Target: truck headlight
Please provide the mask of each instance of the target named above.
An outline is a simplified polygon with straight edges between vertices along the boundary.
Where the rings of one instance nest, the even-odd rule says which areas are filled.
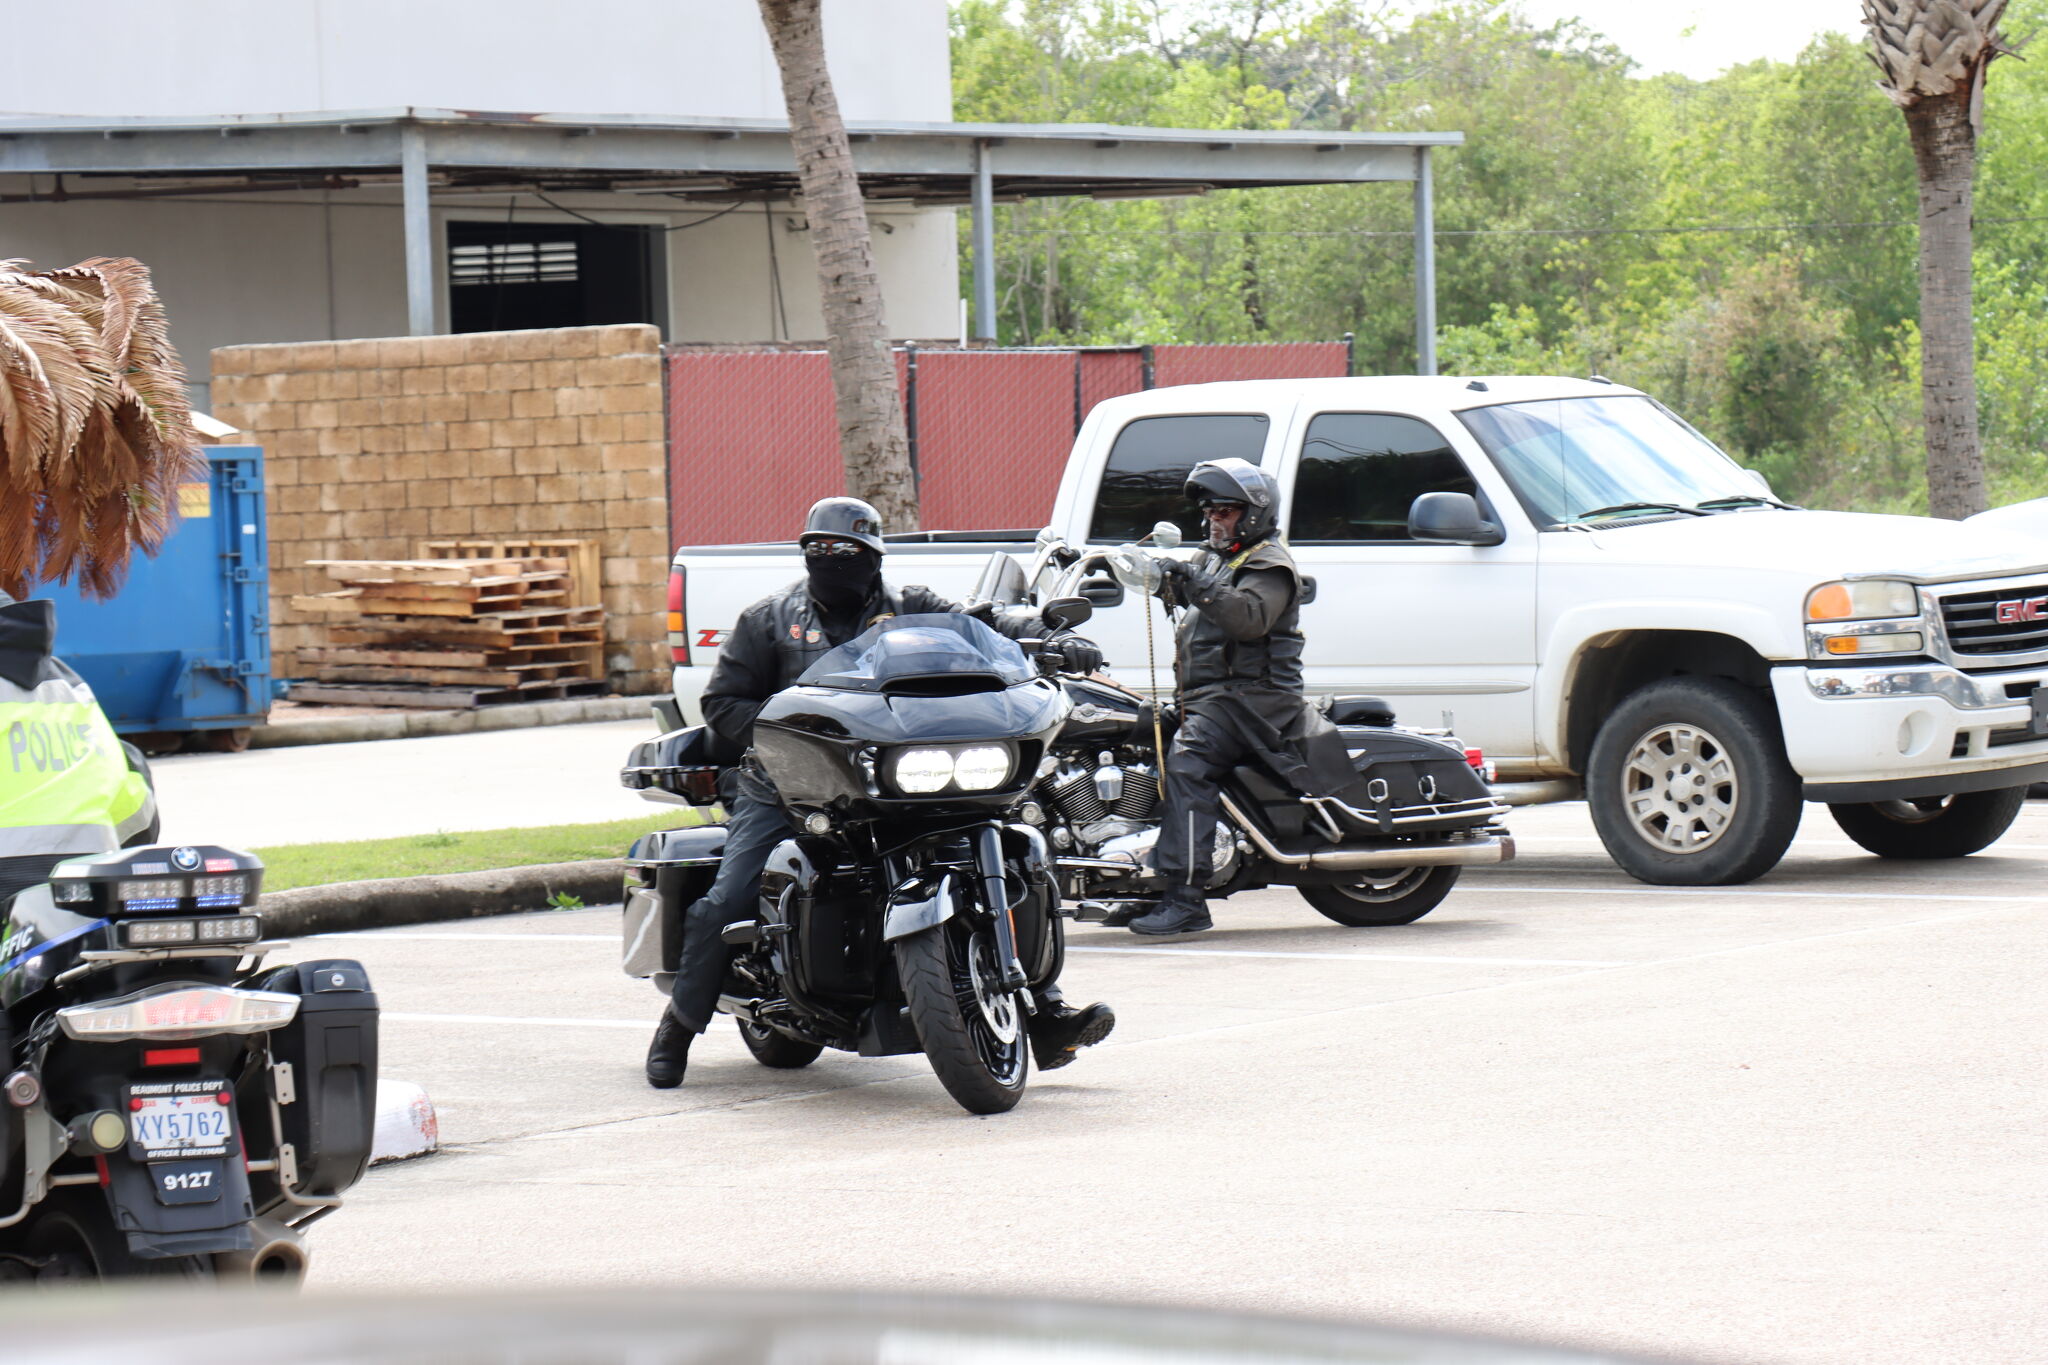
[[[1913,584],[1899,580],[1832,581],[1814,588],[1806,598],[1806,619],[1811,623],[1909,617],[1919,616],[1921,609],[1918,594]]]

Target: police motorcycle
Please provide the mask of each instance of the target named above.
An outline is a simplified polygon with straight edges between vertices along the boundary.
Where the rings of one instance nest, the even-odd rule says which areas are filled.
[[[1295,796],[1259,766],[1241,766],[1225,781],[1207,893],[1212,899],[1276,885],[1294,886],[1321,915],[1350,927],[1394,926],[1418,921],[1444,900],[1466,866],[1498,864],[1514,857],[1513,838],[1497,822],[1509,809],[1491,795],[1487,762],[1450,732],[1398,726],[1387,703],[1369,696],[1337,696],[1323,703],[1353,762],[1356,779],[1334,795]],[[1071,710],[1021,810],[1021,818],[1043,832],[1054,851],[1062,895],[1079,921],[1122,924],[1153,907],[1164,890],[1149,865],[1162,803],[1161,766],[1178,721],[1174,708],[1099,675],[1062,680]],[[1116,605],[1128,590],[1149,596],[1159,575],[1141,542],[1111,548],[1070,546],[1049,529],[1041,533],[1028,568],[1007,554],[992,554],[974,596],[1003,605],[1076,595],[1099,605]],[[1144,539],[1163,551],[1181,545],[1181,528],[1162,520]]]
[[[142,1277],[297,1280],[307,1265],[302,1230],[337,1207],[371,1160],[377,1054],[377,1003],[360,963],[325,959],[265,969],[264,958],[286,944],[266,939],[257,903],[264,868],[251,854],[205,845],[132,847],[109,853],[48,858],[44,868],[0,878],[8,931],[0,946],[0,1047],[7,1071],[0,1085],[0,1282]]]
[[[801,1068],[830,1046],[871,1057],[923,1052],[945,1089],[970,1113],[1010,1110],[1023,1095],[1029,1066],[1030,987],[1057,976],[1061,953],[1057,875],[1045,837],[1030,820],[1031,792],[1071,707],[1059,681],[1057,648],[1007,638],[967,614],[924,614],[891,618],[819,658],[792,686],[770,699],[753,722],[753,752],[803,832],[779,845],[768,860],[756,918],[725,926],[724,941],[739,948],[718,1008],[735,1016],[752,1055],[767,1067]],[[710,826],[658,832],[636,841],[627,860],[623,969],[668,991],[679,958],[684,909],[709,887],[725,832]],[[708,730],[687,726],[636,746],[621,781],[650,799],[704,806],[716,800],[719,771]],[[1040,616],[1051,634],[1080,625],[1093,608],[1074,599],[1048,602]]]

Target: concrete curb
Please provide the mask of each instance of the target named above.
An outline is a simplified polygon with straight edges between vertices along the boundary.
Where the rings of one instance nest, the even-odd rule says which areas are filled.
[[[617,901],[622,893],[624,863],[620,858],[579,862],[543,864],[466,873],[348,882],[263,894],[258,907],[270,936],[294,937],[482,917],[546,909],[551,896],[563,892],[592,905]]]
[[[509,730],[558,725],[644,719],[653,724],[649,707],[655,696],[588,698],[514,704],[466,710],[409,712],[300,721],[254,728],[250,742],[252,748],[285,747]]]

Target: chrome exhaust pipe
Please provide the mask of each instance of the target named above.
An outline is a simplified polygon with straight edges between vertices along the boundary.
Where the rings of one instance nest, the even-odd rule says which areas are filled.
[[[1450,844],[1387,848],[1334,848],[1307,854],[1288,854],[1277,848],[1225,792],[1220,803],[1227,815],[1263,856],[1282,867],[1312,871],[1342,871],[1437,866],[1462,866],[1496,864],[1511,860],[1516,852],[1512,837],[1502,833]]]
[[[277,1285],[295,1285],[303,1279],[310,1260],[301,1233],[274,1218],[260,1217],[250,1222],[253,1245],[251,1250],[216,1254],[214,1258],[216,1274],[221,1279],[237,1279]]]

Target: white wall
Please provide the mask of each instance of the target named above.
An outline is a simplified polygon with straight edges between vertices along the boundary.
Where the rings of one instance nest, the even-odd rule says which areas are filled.
[[[259,196],[204,202],[152,200],[17,204],[0,209],[0,259],[26,257],[38,268],[57,268],[94,255],[135,256],[151,267],[170,319],[172,335],[205,406],[209,352],[222,345],[404,335],[407,329],[401,215],[387,193],[360,189],[321,196]],[[761,210],[750,205],[705,225],[667,234],[670,341],[749,342],[776,339],[781,330],[769,304],[769,257]],[[891,333],[919,339],[955,335],[958,315],[957,241],[953,210],[871,212],[878,267]],[[799,212],[785,205],[772,214],[788,329],[785,340],[823,337],[815,263]],[[684,223],[704,217],[705,209],[656,210],[636,195],[573,195],[556,201],[607,222]],[[505,222],[504,200],[452,196],[436,199],[436,241],[444,243],[449,218]],[[551,212],[527,207],[516,214],[519,223],[561,220]]]
[[[85,115],[276,113],[411,106],[495,111],[784,118],[779,81],[755,0],[98,0],[90,8],[84,48],[10,61],[0,106],[10,112]],[[844,116],[867,121],[948,121],[951,111],[946,0],[825,0],[827,50]],[[0,0],[0,10],[17,34],[51,34],[45,0]]]

